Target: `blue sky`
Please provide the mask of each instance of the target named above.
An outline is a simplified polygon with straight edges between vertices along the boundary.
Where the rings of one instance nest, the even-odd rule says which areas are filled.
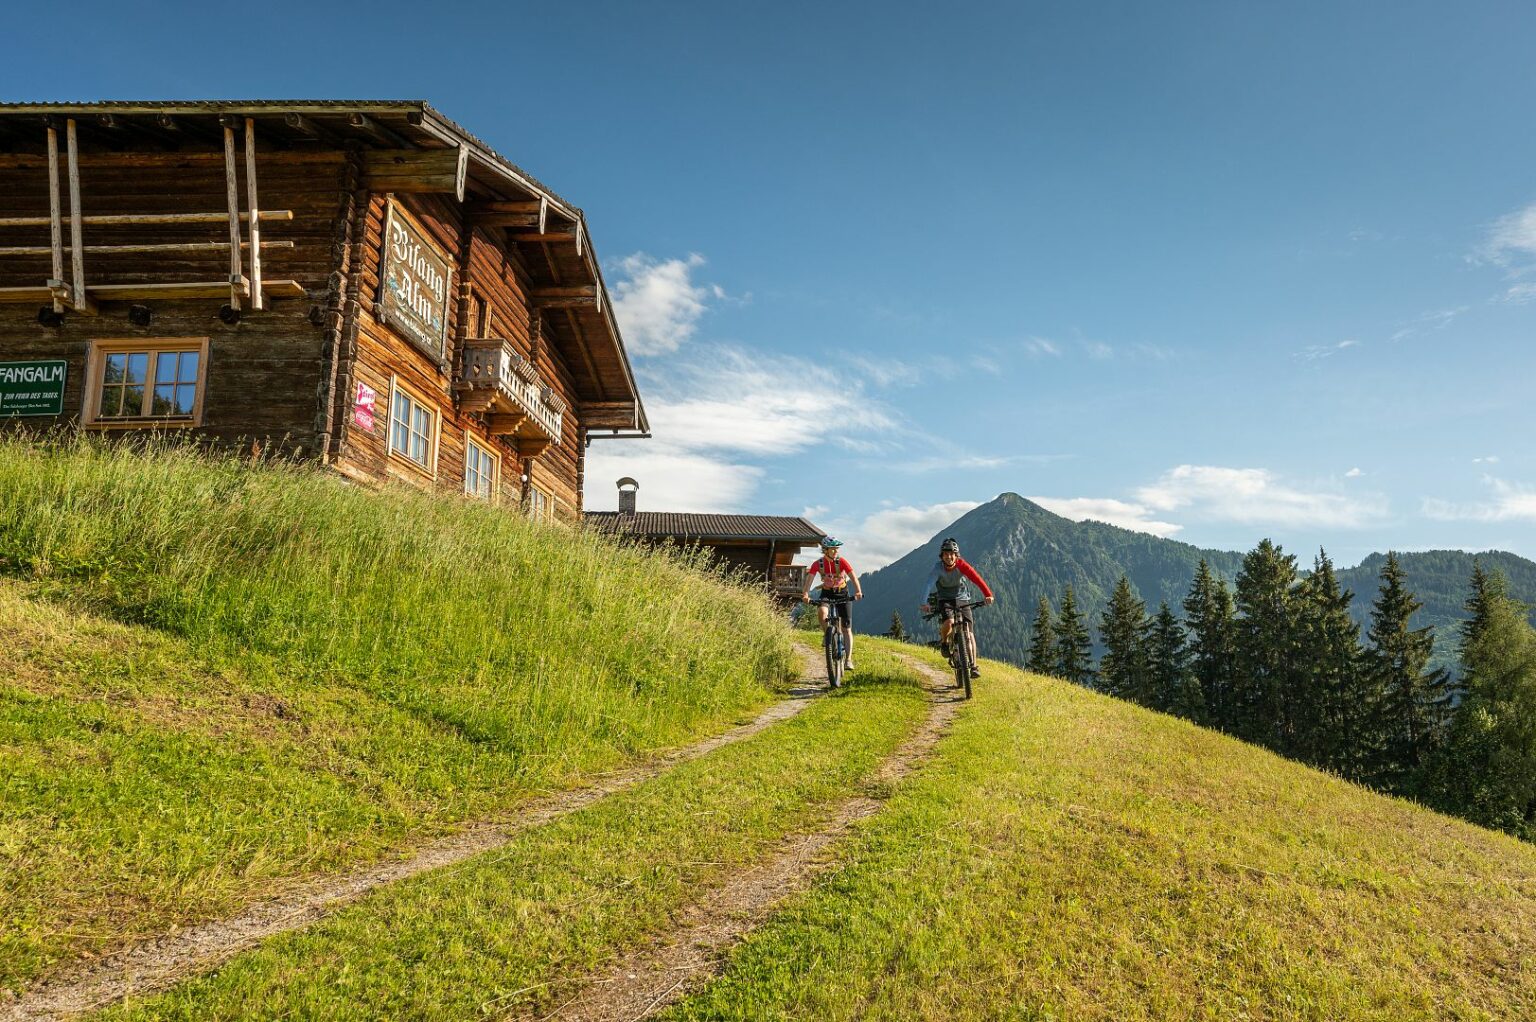
[[[1168,3],[1164,4],[502,4],[340,6],[267,4],[256,17],[164,4],[157,19],[123,7],[73,8],[69,46],[15,48],[0,70],[0,93],[12,100],[131,98],[424,98],[585,209],[624,323],[657,438],[593,445],[588,504],[613,506],[612,478],[636,475],[642,508],[801,514],[844,534],[860,570],[897,557],[970,506],[1011,489],[1074,517],[1094,516],[1206,546],[1245,550],[1267,535],[1308,559],[1319,544],[1345,565],[1376,549],[1501,548],[1536,558],[1536,141],[1535,6],[1516,3]],[[11,14],[15,39],[57,39],[57,13],[25,8]]]

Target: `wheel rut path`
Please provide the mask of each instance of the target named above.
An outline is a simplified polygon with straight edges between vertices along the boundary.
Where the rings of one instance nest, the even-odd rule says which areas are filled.
[[[651,939],[647,946],[620,959],[604,972],[577,980],[568,989],[570,998],[549,1013],[513,1015],[520,1022],[638,1022],[678,1000],[720,973],[730,951],[789,897],[807,889],[815,878],[833,866],[832,846],[859,821],[877,813],[884,800],[874,795],[861,795],[836,803],[821,829],[787,838],[763,861],[726,882],[683,912],[674,928]],[[946,732],[963,701],[950,676],[908,656],[901,658],[922,676],[929,701],[929,712],[921,725],[881,765],[866,787],[873,792],[891,786],[920,767]]]
[[[534,799],[502,815],[465,826],[443,837],[407,850],[399,859],[373,864],[352,873],[318,879],[224,919],[201,923],[133,946],[54,977],[0,1007],[0,1022],[31,1022],[69,1018],[110,1005],[131,994],[153,993],[213,968],[273,935],[302,929],[379,887],[501,848],[525,832],[575,812],[722,747],[747,739],[798,714],[822,691],[825,675],[819,651],[804,650],[805,680],[752,721],[703,740],[604,775],[588,785]]]

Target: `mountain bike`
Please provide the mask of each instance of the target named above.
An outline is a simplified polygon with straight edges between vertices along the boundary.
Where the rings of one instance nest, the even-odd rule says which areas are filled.
[[[829,609],[823,642],[829,687],[835,689],[841,687],[847,656],[847,640],[843,634],[842,621],[849,598],[829,599],[824,597],[808,601],[812,605],[826,605]]]
[[[975,668],[972,623],[962,610],[985,606],[985,601],[956,602],[953,609],[954,623],[950,637],[951,653],[949,659],[955,673],[956,687],[963,688],[965,700],[972,698],[972,673]],[[928,617],[942,616],[949,608],[945,608]]]

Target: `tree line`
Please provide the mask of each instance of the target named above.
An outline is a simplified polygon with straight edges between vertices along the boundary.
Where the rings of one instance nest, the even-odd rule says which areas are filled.
[[[1411,798],[1474,822],[1536,840],[1536,635],[1524,604],[1510,596],[1504,576],[1474,563],[1460,636],[1459,674],[1431,667],[1433,628],[1412,628],[1410,620],[1420,607],[1394,554],[1386,556],[1365,635],[1348,613],[1354,594],[1340,586],[1331,560],[1320,550],[1310,574],[1299,573],[1295,558],[1267,539],[1246,555],[1231,587],[1202,560],[1178,616],[1164,601],[1152,614],[1122,575],[1098,625],[1104,653],[1095,666],[1089,625],[1067,586],[1055,611],[1043,596],[1038,603],[1029,642],[1028,667],[1209,726],[1358,782]]]

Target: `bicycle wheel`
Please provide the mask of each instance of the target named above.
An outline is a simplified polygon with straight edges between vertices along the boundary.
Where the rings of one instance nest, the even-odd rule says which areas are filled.
[[[840,629],[835,617],[824,632],[824,650],[829,688],[839,688],[841,679],[843,666]]]
[[[965,699],[969,700],[972,695],[972,664],[969,637],[969,628],[963,623],[959,623],[956,629],[956,639],[957,645],[955,658],[957,687],[963,687]]]

